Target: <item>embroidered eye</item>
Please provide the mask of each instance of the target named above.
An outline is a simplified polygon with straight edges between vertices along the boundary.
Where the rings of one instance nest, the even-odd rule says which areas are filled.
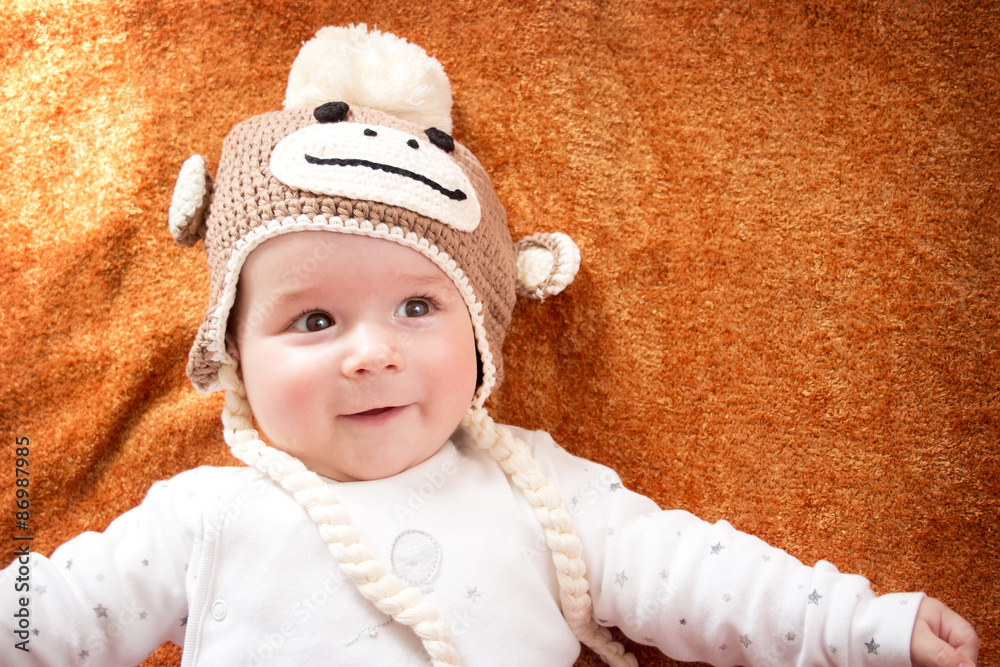
[[[407,145],[412,148],[415,149],[419,149],[419,145],[418,141],[414,139],[411,139],[407,141]]]
[[[333,319],[325,312],[311,312],[300,317],[292,324],[291,328],[297,331],[306,332],[316,332],[333,326]]]
[[[394,314],[398,317],[423,317],[429,314],[432,310],[432,305],[428,300],[420,298],[412,298],[402,303]]]
[[[377,132],[374,130],[370,128],[366,128],[363,132],[365,136],[373,137],[377,136]]]
[[[454,151],[455,145],[454,139],[446,133],[436,128],[432,127],[426,130],[425,133],[430,142],[442,150],[449,153]]]
[[[314,111],[314,118],[321,123],[335,123],[345,120],[349,111],[349,106],[343,102],[330,102],[319,106]]]

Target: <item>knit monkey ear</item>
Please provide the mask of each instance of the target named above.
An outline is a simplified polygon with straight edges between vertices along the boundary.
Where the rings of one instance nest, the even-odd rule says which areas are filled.
[[[516,243],[518,276],[516,290],[519,295],[538,299],[557,294],[572,282],[580,266],[580,253],[578,247],[567,234],[557,233],[540,233],[529,236]]]
[[[208,203],[212,182],[208,172],[205,158],[199,155],[192,155],[182,166],[174,189],[168,217],[170,230],[177,243],[190,248],[201,236],[201,229]]]

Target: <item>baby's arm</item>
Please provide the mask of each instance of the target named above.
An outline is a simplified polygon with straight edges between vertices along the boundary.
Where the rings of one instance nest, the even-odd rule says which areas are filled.
[[[12,592],[15,580],[22,584],[17,595],[0,595],[0,610],[5,618],[16,618],[18,634],[0,643],[0,665],[64,666],[73,664],[136,665],[165,640],[183,644],[187,606],[185,568],[191,552],[194,533],[201,528],[201,517],[191,508],[190,498],[168,482],[154,485],[142,505],[116,518],[103,533],[86,532],[62,545],[48,558],[36,553],[20,557],[0,573],[0,589]]]
[[[955,614],[943,615],[937,601],[924,602],[923,594],[890,594],[876,597],[863,577],[841,573],[824,561],[809,569],[789,555],[737,531],[724,522],[709,525],[683,512],[660,512],[652,502],[625,490],[614,473],[589,462],[575,461],[538,432],[532,436],[537,459],[544,460],[563,491],[583,542],[598,619],[617,625],[636,641],[655,645],[674,658],[724,664],[841,664],[843,660],[865,664],[959,667],[960,661],[935,660],[938,654],[947,655],[948,643],[965,647],[961,655],[975,657],[974,632]]]
[[[975,631],[967,621],[941,602],[933,598],[925,598],[919,607],[910,645],[912,663],[916,667],[970,667],[977,662],[979,648],[979,640]]]

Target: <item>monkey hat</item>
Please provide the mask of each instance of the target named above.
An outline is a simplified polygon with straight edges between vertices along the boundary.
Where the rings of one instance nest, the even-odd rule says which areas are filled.
[[[169,228],[179,244],[190,246],[203,239],[210,273],[209,305],[189,356],[188,375],[199,392],[225,390],[224,435],[234,454],[291,493],[307,510],[342,569],[377,608],[415,630],[436,666],[459,664],[450,633],[435,608],[378,563],[361,540],[330,484],[294,457],[265,443],[255,429],[236,359],[227,349],[226,335],[241,269],[248,255],[263,242],[288,232],[324,231],[365,236],[404,245],[432,261],[454,282],[470,314],[482,374],[463,424],[480,447],[488,451],[536,509],[557,569],[563,614],[575,634],[612,664],[635,663],[594,619],[580,544],[559,494],[539,468],[526,444],[490,418],[483,404],[502,379],[502,346],[517,294],[539,298],[558,293],[574,279],[581,257],[571,239],[560,233],[534,234],[515,244],[510,237],[505,214],[485,171],[470,151],[452,138],[450,85],[440,63],[417,46],[363,25],[325,28],[303,46],[292,67],[283,110],[259,115],[237,125],[226,137],[213,183],[202,156],[191,156],[181,168],[170,209]],[[303,269],[325,262],[321,245],[302,261]]]

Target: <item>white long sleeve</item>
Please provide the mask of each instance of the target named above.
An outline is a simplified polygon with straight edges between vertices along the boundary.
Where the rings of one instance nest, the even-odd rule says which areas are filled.
[[[287,493],[249,468],[199,468],[154,486],[142,504],[114,521],[104,533],[87,533],[58,548],[51,558],[31,556],[29,653],[18,649],[14,634],[0,644],[0,665],[135,666],[167,639],[184,647],[183,666],[306,664],[425,666],[427,657],[411,629],[396,624],[373,607],[339,569],[306,512]],[[812,568],[723,522],[708,524],[683,511],[662,511],[650,500],[626,490],[611,469],[567,454],[545,433],[516,430],[560,490],[582,539],[597,619],[676,658],[722,665],[794,665],[909,666],[908,645],[920,594],[874,596],[863,577],[841,574],[823,561]],[[580,648],[558,608],[558,585],[542,531],[529,503],[485,453],[460,441],[394,478],[369,482],[329,483],[372,553],[389,570],[420,591],[451,628],[462,664],[573,665]],[[13,594],[19,565],[16,560],[0,576],[0,615],[14,626],[19,594]]]
[[[651,500],[626,490],[613,470],[571,457],[542,432],[522,435],[533,440],[534,453],[556,482],[574,515],[577,530],[583,542],[598,620],[619,627],[633,640],[655,646],[677,660],[707,662],[716,665],[910,665],[909,650],[910,637],[922,594],[894,594],[875,597],[864,577],[839,573],[834,566],[822,560],[811,569],[786,553],[737,530],[724,520],[711,525],[684,511],[661,511]]]
[[[59,547],[48,559],[36,553],[30,553],[28,603],[31,625],[26,643],[21,637],[0,644],[0,665],[51,665],[136,665],[166,640],[183,643],[187,611],[185,588],[185,570],[191,554],[197,527],[179,522],[179,517],[199,517],[185,494],[173,494],[167,481],[153,485],[143,505],[116,518],[103,533],[87,532]],[[4,618],[10,618],[18,601],[8,592],[13,590],[20,563],[16,561],[0,574],[0,604]]]

